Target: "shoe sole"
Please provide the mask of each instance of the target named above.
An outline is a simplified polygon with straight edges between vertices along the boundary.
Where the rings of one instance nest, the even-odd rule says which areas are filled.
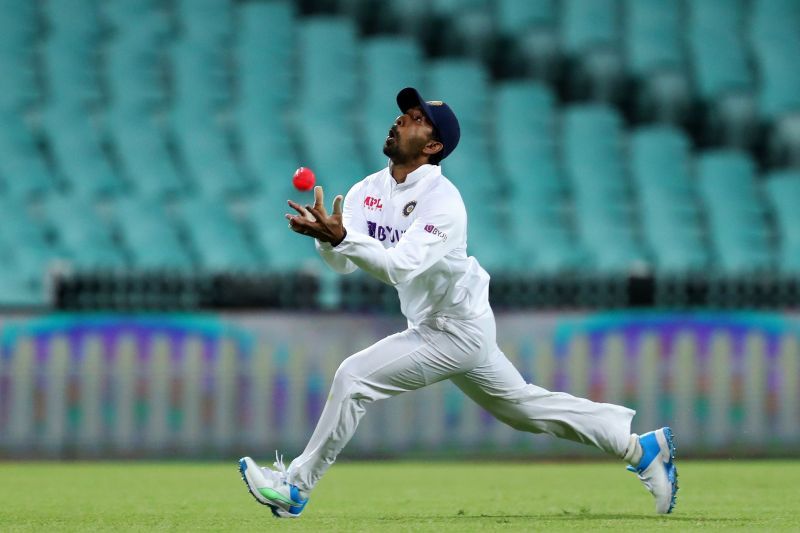
[[[666,513],[667,514],[671,513],[676,505],[677,493],[679,488],[678,483],[678,473],[677,468],[674,463],[675,455],[675,450],[674,437],[671,428],[667,427],[662,429],[669,448],[669,460],[666,468],[668,478],[672,486],[672,492],[670,505]]]
[[[247,467],[246,460],[243,458],[239,460],[238,469],[242,479],[246,486],[251,496],[260,504],[269,507],[272,513],[276,518],[295,517],[297,516],[288,513],[276,506],[271,504],[263,499],[252,487],[246,475]]]

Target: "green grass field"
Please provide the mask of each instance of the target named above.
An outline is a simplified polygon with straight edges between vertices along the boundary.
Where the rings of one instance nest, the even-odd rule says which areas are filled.
[[[800,529],[800,462],[686,461],[679,462],[681,488],[675,514],[664,517],[653,515],[653,501],[635,478],[617,463],[343,463],[335,466],[317,488],[305,512],[299,520],[276,520],[250,497],[232,461],[228,463],[0,463],[0,531],[163,530],[251,531],[280,528],[286,531],[408,531],[653,530],[730,529],[775,531]]]

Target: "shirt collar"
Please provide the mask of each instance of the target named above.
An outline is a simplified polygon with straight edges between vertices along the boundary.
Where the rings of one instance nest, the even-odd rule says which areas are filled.
[[[398,187],[407,187],[429,176],[433,177],[434,176],[441,175],[441,167],[437,165],[428,164],[424,164],[415,170],[407,175],[405,181],[401,184],[397,184]],[[388,179],[394,182],[394,180],[387,166],[386,170],[388,177]]]

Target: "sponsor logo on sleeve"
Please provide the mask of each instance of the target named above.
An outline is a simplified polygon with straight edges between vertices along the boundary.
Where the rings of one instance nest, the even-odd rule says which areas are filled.
[[[431,224],[429,224],[424,226],[424,230],[429,233],[442,239],[442,241],[447,241],[447,234],[438,229],[437,227]]]

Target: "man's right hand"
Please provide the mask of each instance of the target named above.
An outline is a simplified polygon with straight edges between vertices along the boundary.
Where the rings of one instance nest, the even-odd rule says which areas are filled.
[[[338,195],[334,198],[331,215],[328,214],[324,206],[324,192],[322,186],[315,186],[314,191],[315,201],[313,206],[301,206],[295,202],[289,200],[288,205],[297,211],[298,215],[286,214],[286,217],[289,221],[289,227],[295,232],[312,237],[323,242],[327,242],[334,246],[339,245],[347,234],[342,222],[343,195]]]

